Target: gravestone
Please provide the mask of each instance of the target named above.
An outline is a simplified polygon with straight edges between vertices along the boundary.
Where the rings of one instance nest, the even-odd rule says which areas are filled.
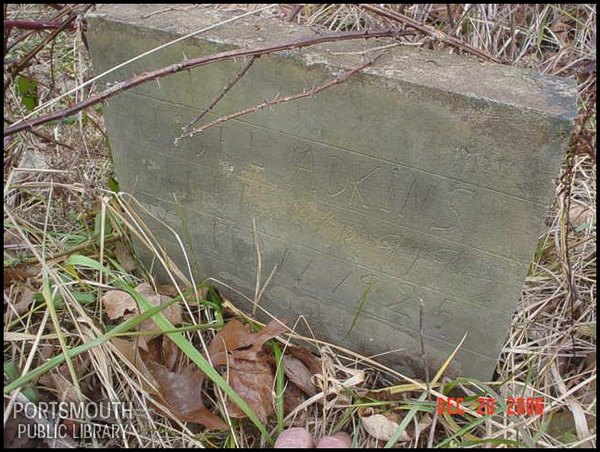
[[[131,193],[157,218],[144,217],[179,268],[187,271],[189,260],[199,268],[196,278],[213,277],[236,290],[223,289],[228,298],[248,312],[252,306],[238,291],[254,299],[258,264],[256,242],[261,252],[261,285],[274,270],[259,305],[280,318],[305,317],[316,337],[377,359],[412,376],[423,376],[419,339],[419,304],[422,299],[423,337],[432,371],[445,360],[467,332],[467,337],[452,365],[454,375],[490,379],[544,222],[576,113],[574,81],[448,54],[397,46],[370,67],[309,99],[301,99],[229,120],[174,145],[174,140],[247,63],[242,59],[221,61],[144,84],[108,100],[103,108],[120,190]],[[365,62],[369,54],[360,51],[392,42],[384,39],[336,42],[261,57],[200,124],[260,104],[266,99],[308,91]],[[168,10],[158,5],[107,5],[89,17],[88,41],[97,74],[180,36],[238,15],[242,11],[215,11],[208,7]],[[181,61],[216,52],[314,36],[317,32],[263,15],[241,19],[164,48],[104,76],[103,86]],[[189,259],[185,259],[174,235],[158,219],[173,227],[185,244]]]

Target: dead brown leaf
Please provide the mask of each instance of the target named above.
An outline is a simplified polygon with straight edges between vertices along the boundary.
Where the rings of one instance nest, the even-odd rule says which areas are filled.
[[[209,347],[209,355],[214,366],[228,365],[227,373],[230,385],[264,423],[273,411],[273,402],[272,391],[274,379],[270,356],[262,350],[264,343],[284,331],[286,326],[274,320],[257,333],[252,332],[249,327],[234,319],[228,322],[212,341]],[[148,376],[155,389],[147,388],[180,420],[202,424],[209,428],[220,429],[228,428],[227,424],[205,407],[202,400],[200,388],[205,377],[203,373],[194,367],[176,368],[179,352],[178,348],[167,338],[163,336],[149,340],[142,346],[138,340],[139,349],[133,350],[133,343],[113,343],[124,350],[124,355],[144,376]],[[135,288],[153,304],[164,302],[152,289],[149,285],[141,285]],[[245,417],[244,413],[230,401],[226,401],[231,417]]]
[[[131,272],[137,268],[137,264],[134,258],[126,244],[121,241],[118,241],[115,246],[114,251],[116,259],[126,272]]]
[[[364,409],[359,409],[359,416],[363,427],[369,435],[378,440],[387,441],[392,437],[398,428],[401,419],[399,415],[393,412],[376,413],[372,408],[368,408]],[[411,438],[405,430],[397,441],[402,442],[410,441]]]
[[[41,267],[39,264],[21,264],[14,267],[5,267],[3,273],[3,287],[9,287],[12,283],[17,282],[23,282],[27,281],[27,279],[35,277],[40,273]]]
[[[370,406],[365,408],[360,408],[358,412],[363,427],[367,432],[371,436],[378,440],[387,441],[394,435],[403,417],[399,413],[392,411],[379,412]],[[412,423],[402,433],[397,442],[402,442],[411,441],[415,436],[415,429]],[[432,420],[429,414],[426,413],[418,419],[418,428],[421,432],[425,430],[431,425]]]
[[[588,223],[592,223],[594,216],[594,212],[586,207],[581,205],[575,205],[570,208],[569,213],[569,219],[572,226],[576,227]]]
[[[170,408],[174,415],[182,421],[187,421],[204,425],[210,429],[216,429],[223,430],[228,429],[228,425],[220,418],[205,407],[201,396],[201,392],[200,388],[205,377],[203,373],[196,368],[189,366],[177,372],[172,372],[163,365],[152,361],[148,361],[147,366],[158,385],[159,395],[166,406]]]
[[[122,318],[126,320],[139,313],[139,311],[136,300],[126,292],[118,290],[108,290],[102,297],[102,301],[105,307],[107,315],[110,319],[115,319]],[[158,306],[169,302],[172,298],[157,294],[148,283],[143,283],[134,288],[145,297],[152,306]],[[166,307],[161,311],[170,322],[175,325],[181,324],[182,320],[181,308],[179,304],[175,303]],[[154,320],[150,318],[142,322],[138,327],[138,331],[153,331],[159,329]],[[145,349],[147,341],[154,336],[139,337],[139,345]]]
[[[312,375],[322,373],[322,365],[321,360],[314,355],[307,349],[304,347],[289,345],[286,349],[290,354],[301,361],[308,369]]]
[[[147,350],[140,348],[139,351],[141,358],[146,362],[151,361],[164,364],[168,369],[172,371],[176,370],[176,364],[181,354],[180,350],[174,342],[167,335],[160,335],[147,342]]]
[[[298,359],[294,357],[285,355],[283,358],[284,372],[288,379],[298,386],[301,390],[309,396],[314,396],[317,392],[315,387],[311,380],[312,375],[306,366]]]
[[[143,283],[134,288],[139,292],[146,297],[149,303],[153,306],[158,306],[169,302],[172,298],[162,295],[156,293],[149,284]],[[170,322],[174,325],[181,324],[182,320],[181,309],[180,305],[176,303],[167,307],[161,311]],[[158,329],[158,327],[153,319],[148,319],[141,323],[140,330],[142,331],[146,331]]]
[[[256,359],[256,355],[261,349],[264,343],[269,340],[287,330],[281,321],[273,320],[257,333],[252,332],[248,325],[244,326],[238,319],[232,319],[226,323],[222,330],[215,336],[209,345],[208,352],[214,366],[225,365],[227,361],[226,353],[238,350],[237,358],[250,360]]]
[[[51,371],[40,376],[37,383],[47,388],[53,389],[59,401],[74,402],[80,402],[80,397],[71,377],[67,364],[63,363]],[[89,355],[81,355],[73,359],[73,362],[76,375],[81,376],[88,374],[89,370],[90,360]],[[51,357],[51,350],[46,349],[43,354]],[[82,382],[80,379],[79,383],[83,390]]]
[[[105,292],[101,299],[107,315],[109,319],[114,320],[127,316],[129,317],[134,314],[137,314],[137,304],[133,298],[126,292],[118,290],[110,290]]]
[[[284,414],[285,416],[289,415],[292,411],[306,400],[303,392],[292,382],[287,382],[284,392]],[[305,410],[298,412],[298,415],[294,417],[294,426],[299,426],[305,424],[306,412]]]
[[[214,366],[228,365],[227,373],[230,385],[236,392],[250,407],[262,421],[266,422],[268,417],[273,411],[273,399],[272,392],[274,377],[274,373],[270,363],[270,356],[262,350],[265,342],[282,333],[286,329],[284,324],[277,320],[273,320],[258,332],[252,332],[249,325],[243,325],[238,319],[232,319],[226,323],[222,330],[213,338],[208,348],[209,355]],[[228,401],[229,414],[234,417],[245,417],[244,413],[235,405]]]
[[[147,393],[154,393],[152,385],[156,386],[156,383],[140,355],[137,348],[135,346],[134,342],[128,340],[115,337],[116,338],[111,338],[111,342],[115,347],[133,367],[135,367],[144,378],[140,378],[142,387]],[[146,379],[150,382],[148,383],[145,379]]]
[[[235,391],[250,407],[262,422],[266,422],[268,417],[273,411],[273,402],[272,391],[274,379],[273,370],[266,359],[249,360],[243,359],[237,359],[234,354],[230,359],[228,372],[230,385]],[[246,416],[238,406],[228,401],[228,412],[232,417],[241,418]]]
[[[161,284],[157,285],[157,292],[162,295],[171,297],[175,297],[179,295],[179,293],[176,287],[172,284]]]
[[[30,278],[37,276],[40,272],[41,268],[40,264],[28,263],[21,263],[12,267],[8,266],[4,268],[3,276],[4,280],[3,287],[8,287],[14,282],[23,282]],[[28,246],[27,242],[23,238],[16,230],[4,229],[3,240],[5,258],[15,258],[23,255]]]
[[[28,310],[30,305],[34,302],[35,298],[35,292],[25,286],[21,286],[19,294],[16,297],[15,303],[13,305],[14,309],[17,314],[23,314]]]
[[[145,347],[138,350],[141,357],[144,362],[152,361],[161,363],[163,362],[162,343],[163,336],[161,335],[147,341]]]
[[[161,349],[162,353],[162,361],[168,369],[175,370],[178,361],[181,356],[181,352],[179,348],[168,336],[162,335],[162,345]]]
[[[181,421],[197,423],[211,429],[227,429],[228,425],[204,405],[201,394],[201,388],[205,375],[195,367],[189,366],[174,372],[175,363],[179,355],[179,350],[167,337],[158,337],[148,342],[148,350],[136,349],[133,342],[117,338],[110,340],[126,358],[144,377],[148,378],[151,385],[142,380],[142,386],[147,392],[151,393]],[[177,349],[176,353],[173,348]]]

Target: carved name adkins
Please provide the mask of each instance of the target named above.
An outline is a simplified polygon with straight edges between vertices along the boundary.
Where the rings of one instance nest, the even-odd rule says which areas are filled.
[[[135,195],[157,218],[143,217],[183,271],[187,268],[174,235],[156,219],[164,221],[186,238],[186,250],[199,269],[199,277],[212,277],[253,298],[255,293],[257,265],[256,240],[261,252],[261,283],[274,271],[259,304],[274,315],[294,320],[302,315],[317,337],[381,361],[413,376],[422,376],[419,340],[419,300],[423,300],[424,338],[430,368],[436,369],[468,333],[450,371],[457,375],[490,379],[540,233],[575,114],[575,84],[568,80],[423,50],[394,48],[374,66],[317,96],[240,117],[173,144],[180,132],[238,72],[244,62],[222,62],[146,84],[108,101],[104,111],[121,189]],[[211,119],[256,105],[277,95],[292,94],[325,82],[336,72],[358,66],[361,56],[338,54],[383,43],[344,42],[261,58],[206,118]],[[191,18],[179,11],[148,15],[155,6],[108,5],[90,17],[90,47],[98,73],[173,38],[173,27],[183,34],[227,17],[221,13]],[[224,30],[217,29],[155,53],[104,78],[110,83],[187,58],[235,47],[253,47],[302,35],[306,30],[277,20],[248,18]],[[221,285],[229,299],[249,311],[250,301]],[[303,320],[296,330],[309,333]]]

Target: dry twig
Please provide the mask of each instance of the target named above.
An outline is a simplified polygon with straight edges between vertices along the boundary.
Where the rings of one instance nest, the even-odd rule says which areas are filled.
[[[213,100],[195,119],[185,126],[183,127],[184,133],[176,139],[178,140],[188,136],[192,133],[192,129],[194,125],[198,123],[207,113],[211,111],[214,107],[233,87],[247,72],[255,62],[258,56],[253,56],[243,69],[232,79],[228,85],[223,88],[222,92],[217,95]]]
[[[145,83],[156,80],[165,76],[216,62],[239,57],[264,55],[284,50],[295,49],[328,42],[361,39],[388,37],[393,37],[396,32],[389,30],[375,30],[373,31],[347,32],[324,34],[309,38],[294,40],[258,48],[227,51],[183,61],[151,72],[147,72],[118,83],[103,91],[89,98],[70,107],[16,124],[5,129],[4,136],[8,136],[18,132],[32,128],[51,121],[65,119],[84,109],[101,102],[120,93]]]
[[[48,21],[26,20],[9,20],[4,20],[4,29],[9,30],[14,28],[19,29],[38,30],[55,29],[60,28],[65,24],[57,21]],[[77,25],[71,21],[65,25],[63,29],[77,30]],[[86,31],[86,24],[84,21],[82,24],[82,29]]]
[[[428,34],[439,40],[455,47],[458,49],[466,51],[487,61],[500,63],[500,61],[485,53],[468,45],[462,41],[447,34],[428,25],[423,25],[412,19],[399,13],[395,12],[369,4],[361,4],[360,7],[386,18],[406,24],[406,25],[424,33]]]
[[[193,130],[185,135],[190,137],[196,134],[202,132],[217,125],[225,122],[245,115],[251,113],[259,111],[267,107],[272,107],[287,102],[308,97],[312,97],[326,89],[338,84],[342,83],[361,70],[371,65],[379,59],[382,55],[382,53],[372,60],[353,69],[347,72],[337,76],[326,83],[310,90],[283,97],[276,95],[272,100],[266,100],[260,104],[222,117],[205,125]],[[179,139],[175,139],[176,146]]]
[[[79,9],[74,9],[64,22],[55,29],[37,46],[33,49],[20,60],[7,68],[7,78],[4,85],[4,92],[8,88],[18,73],[24,69],[28,62],[32,60],[49,42],[53,41],[56,36],[64,30],[71,26],[73,21],[79,16],[85,13],[90,8],[94,5],[89,4]]]

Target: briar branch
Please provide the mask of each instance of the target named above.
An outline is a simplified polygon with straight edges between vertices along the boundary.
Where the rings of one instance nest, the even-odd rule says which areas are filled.
[[[223,88],[222,92],[218,94],[206,108],[193,120],[190,123],[183,127],[184,132],[181,136],[176,139],[176,141],[185,137],[190,136],[193,132],[193,128],[208,112],[212,110],[217,103],[227,94],[240,79],[244,76],[254,63],[259,56],[254,55],[251,59],[241,71],[232,79],[228,85]]]
[[[301,4],[297,5],[294,5],[293,7],[288,14],[285,19],[288,22],[292,22],[296,17],[304,8],[305,4]]]
[[[406,25],[419,31],[430,35],[435,38],[460,50],[463,50],[485,60],[497,63],[501,63],[500,61],[485,53],[468,45],[461,40],[451,36],[429,25],[420,24],[419,22],[402,14],[370,4],[360,4],[359,6],[363,9],[384,17]]]
[[[17,62],[10,65],[6,71],[7,76],[4,85],[4,91],[6,91],[10,84],[16,77],[37,54],[60,33],[64,30],[72,26],[76,18],[82,15],[94,5],[92,4],[87,4],[80,8],[73,8],[67,18],[60,24],[49,34],[33,49]]]
[[[4,136],[8,136],[55,120],[61,120],[69,117],[84,109],[104,101],[118,94],[148,82],[176,73],[220,61],[241,57],[258,56],[281,51],[300,48],[328,42],[361,39],[392,37],[398,36],[395,30],[375,30],[373,31],[358,31],[324,34],[302,39],[292,40],[281,43],[250,49],[242,49],[220,52],[212,55],[189,59],[150,72],[146,72],[116,84],[99,93],[71,106],[58,111],[20,122],[5,129]]]
[[[44,21],[28,20],[16,19],[14,20],[8,19],[4,21],[4,28],[7,30],[15,28],[18,29],[34,30],[38,30],[55,29],[63,27],[64,23],[57,21]],[[77,25],[70,20],[63,29],[77,30]],[[82,22],[82,30],[85,32],[87,27],[85,22]]]
[[[383,54],[380,54],[370,61],[359,66],[351,70],[337,76],[326,83],[310,90],[283,97],[276,95],[272,100],[266,100],[260,104],[254,106],[219,118],[205,125],[193,130],[186,135],[191,137],[195,134],[202,132],[217,125],[236,118],[255,112],[262,110],[267,107],[272,107],[287,102],[297,100],[303,98],[312,97],[328,88],[341,83],[347,80],[358,72],[376,62]],[[175,139],[175,145],[177,145],[179,138]]]

